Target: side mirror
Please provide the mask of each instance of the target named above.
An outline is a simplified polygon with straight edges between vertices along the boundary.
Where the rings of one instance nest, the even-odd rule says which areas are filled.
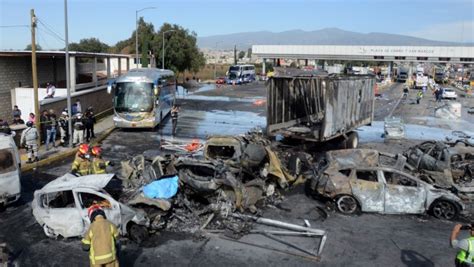
[[[109,95],[112,91],[112,89],[114,89],[116,85],[114,81],[108,81],[107,89],[107,93],[109,93]]]

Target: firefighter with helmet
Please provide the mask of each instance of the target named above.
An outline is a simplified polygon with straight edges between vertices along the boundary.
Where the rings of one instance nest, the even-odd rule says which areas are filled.
[[[80,144],[73,163],[72,165],[71,172],[73,174],[79,176],[89,175],[91,172],[91,164],[90,160],[89,149],[90,149],[88,144]]]
[[[91,223],[85,235],[82,240],[82,246],[84,251],[89,251],[90,266],[101,266],[112,267],[119,266],[119,260],[118,262],[117,252],[119,232],[116,226],[106,218],[105,212],[103,210],[100,206],[95,204],[88,208],[88,214]]]
[[[114,166],[113,165],[110,161],[105,161],[102,157],[102,148],[99,146],[95,146],[91,148],[92,162],[92,174],[105,174],[106,172],[106,167],[110,165],[110,166]]]

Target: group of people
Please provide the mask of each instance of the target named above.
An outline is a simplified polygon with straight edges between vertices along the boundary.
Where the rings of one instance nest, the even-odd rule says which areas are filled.
[[[106,174],[106,166],[112,166],[113,164],[109,161],[105,161],[102,156],[102,148],[99,146],[94,146],[92,147],[88,144],[84,143],[80,144],[71,168],[71,173],[78,176],[83,176],[93,174]]]

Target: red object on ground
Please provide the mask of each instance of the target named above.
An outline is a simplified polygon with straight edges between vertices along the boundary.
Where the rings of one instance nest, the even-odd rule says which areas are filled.
[[[257,99],[259,100],[256,100],[252,103],[257,106],[261,106],[265,104],[266,101],[262,99]]]
[[[185,148],[188,152],[193,152],[199,149],[200,147],[200,141],[197,139],[193,139],[191,143],[186,145]]]

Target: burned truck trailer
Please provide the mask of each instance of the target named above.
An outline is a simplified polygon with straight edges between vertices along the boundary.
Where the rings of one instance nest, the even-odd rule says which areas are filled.
[[[281,135],[287,138],[302,139],[306,141],[323,142],[334,140],[341,140],[344,148],[355,148],[358,144],[358,135],[354,130],[358,127],[371,124],[374,114],[374,95],[375,77],[370,75],[318,75],[309,77],[301,76],[284,76],[272,77],[267,84],[267,135],[272,136]]]

